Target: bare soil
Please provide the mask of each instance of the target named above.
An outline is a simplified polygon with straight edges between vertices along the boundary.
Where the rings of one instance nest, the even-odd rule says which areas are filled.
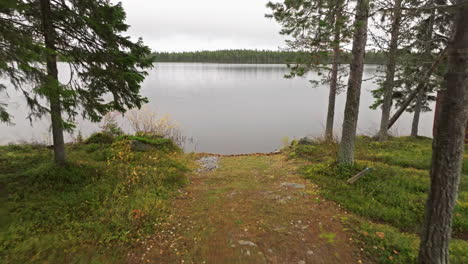
[[[309,181],[301,178],[297,173],[298,161],[289,161],[282,155],[253,155],[251,156],[238,156],[220,157],[218,170],[194,173],[190,178],[190,183],[173,202],[173,212],[163,223],[157,224],[158,233],[141,243],[128,259],[130,263],[268,263],[295,263],[299,264],[314,263],[369,263],[355,244],[350,234],[341,221],[347,217],[346,212],[333,203],[325,200],[318,193],[318,187]]]

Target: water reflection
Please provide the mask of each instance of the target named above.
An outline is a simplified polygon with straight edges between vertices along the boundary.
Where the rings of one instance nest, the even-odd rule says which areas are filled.
[[[328,91],[326,86],[313,87],[308,80],[318,78],[317,74],[310,74],[303,78],[286,79],[282,78],[288,71],[284,65],[220,64],[180,63],[157,63],[143,84],[142,94],[149,98],[151,106],[158,109],[161,114],[167,113],[181,125],[184,134],[195,139],[195,144],[187,146],[187,150],[222,153],[270,152],[280,146],[282,137],[297,138],[308,135],[319,136],[323,133],[327,105]],[[35,122],[33,128],[24,119],[26,111],[22,105],[13,109],[16,126],[8,127],[1,125],[0,144],[22,139],[27,140],[33,138],[40,140],[48,139],[48,121]],[[369,91],[376,87],[372,80],[367,80],[363,85],[358,129],[360,134],[371,134],[376,132],[381,112],[368,109],[374,100]],[[335,131],[340,132],[345,100],[345,93],[338,95],[335,124]],[[409,133],[411,117],[405,114],[397,124],[393,132],[399,135],[405,135]],[[433,113],[422,114],[420,132],[430,137]],[[78,129],[86,135],[98,130],[98,125],[85,121],[79,122]],[[378,66],[368,65],[365,69],[364,79],[370,79]],[[16,103],[23,103],[19,96]],[[128,129],[124,123],[124,128]]]

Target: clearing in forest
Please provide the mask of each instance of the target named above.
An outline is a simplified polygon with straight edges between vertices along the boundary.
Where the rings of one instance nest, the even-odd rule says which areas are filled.
[[[325,200],[318,195],[318,186],[302,178],[296,171],[301,164],[293,160],[288,160],[281,155],[261,155],[226,157],[219,157],[219,168],[213,171],[199,171],[190,176],[190,183],[173,202],[172,214],[162,224],[158,224],[158,232],[141,243],[141,247],[130,256],[130,262],[135,263],[305,263],[368,263],[341,221],[347,218],[346,212],[333,203]]]

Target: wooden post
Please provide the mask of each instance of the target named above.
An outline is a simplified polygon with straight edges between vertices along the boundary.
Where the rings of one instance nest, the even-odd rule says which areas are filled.
[[[368,167],[366,168],[362,171],[357,174],[349,179],[347,181],[348,184],[352,184],[356,182],[359,179],[369,172],[372,171],[372,168],[368,168]]]

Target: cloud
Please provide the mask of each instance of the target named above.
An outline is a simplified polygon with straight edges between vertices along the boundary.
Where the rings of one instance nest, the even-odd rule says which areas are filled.
[[[142,37],[145,43],[157,51],[182,51],[228,49],[238,48],[259,49],[276,49],[284,44],[284,38],[278,34],[280,28],[276,22],[263,16],[269,11],[265,6],[268,0],[196,0],[123,0],[122,2],[127,14],[127,21],[130,26],[129,34],[133,37]]]

